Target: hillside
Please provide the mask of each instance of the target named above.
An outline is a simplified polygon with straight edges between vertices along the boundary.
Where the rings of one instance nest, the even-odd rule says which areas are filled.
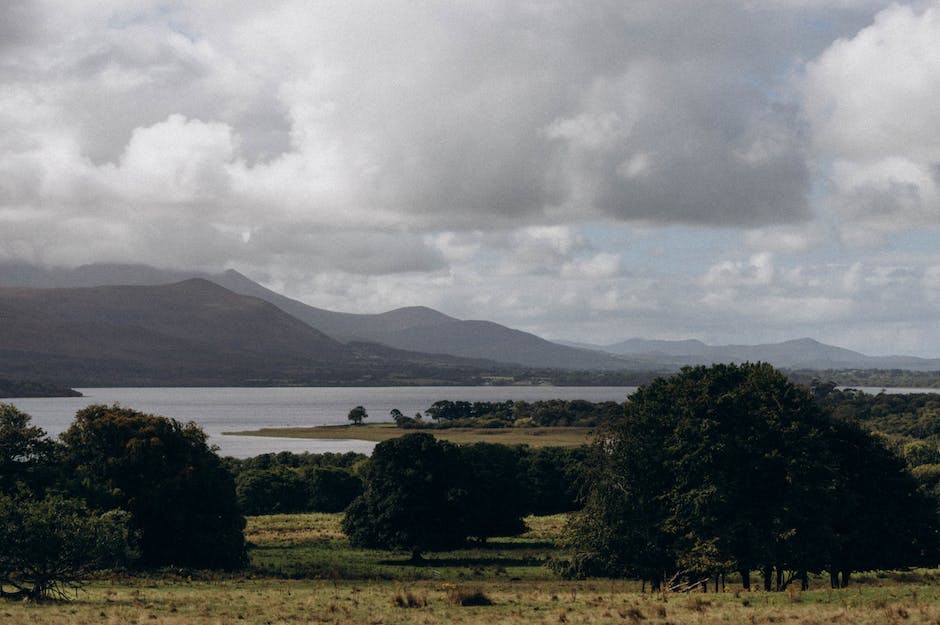
[[[402,350],[486,360],[525,367],[594,370],[637,369],[631,361],[608,353],[565,346],[545,340],[535,335],[490,322],[460,320],[423,306],[412,306],[375,314],[360,314],[337,312],[313,307],[270,290],[232,269],[218,274],[189,273],[158,269],[140,265],[85,265],[74,269],[46,269],[23,265],[0,265],[0,285],[13,286],[76,287],[120,284],[149,285],[169,283],[193,277],[209,280],[236,293],[260,298],[323,333],[341,342],[374,342]]]
[[[480,363],[438,358],[360,345],[345,345],[308,326],[269,303],[234,293],[204,279],[191,279],[179,283],[155,286],[114,286],[61,289],[0,288],[0,376],[18,379],[39,379],[76,386],[119,385],[227,385],[408,383],[411,375],[418,378],[411,383],[473,382],[481,370]]]

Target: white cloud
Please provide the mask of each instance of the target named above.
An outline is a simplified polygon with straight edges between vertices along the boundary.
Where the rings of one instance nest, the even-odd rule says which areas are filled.
[[[936,104],[940,97],[940,5],[931,1],[921,10],[898,4],[880,11],[872,24],[851,37],[838,40],[807,67],[803,88],[806,111],[813,127],[815,147],[821,158],[832,161],[832,203],[841,218],[847,242],[858,244],[880,243],[882,234],[940,222],[940,194],[936,185],[940,163],[940,108]]]

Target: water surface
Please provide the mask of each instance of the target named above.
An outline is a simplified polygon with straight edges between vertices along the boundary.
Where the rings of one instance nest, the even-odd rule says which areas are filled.
[[[370,415],[366,422],[390,421],[389,413],[394,407],[409,416],[422,412],[437,400],[476,401],[583,399],[590,401],[623,401],[636,387],[479,386],[475,387],[311,387],[271,388],[97,388],[77,389],[85,396],[78,398],[28,398],[0,400],[12,404],[33,417],[32,422],[54,437],[68,428],[78,410],[92,404],[118,404],[144,412],[197,423],[207,432],[210,443],[218,446],[222,455],[249,457],[263,453],[283,451],[339,452],[352,451],[370,453],[375,443],[364,441],[318,440],[221,435],[226,431],[252,430],[267,427],[297,427],[348,423],[346,416],[353,406],[363,405]]]

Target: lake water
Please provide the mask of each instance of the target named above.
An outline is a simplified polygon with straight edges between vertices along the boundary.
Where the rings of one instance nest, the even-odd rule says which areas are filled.
[[[375,443],[352,440],[317,440],[223,435],[226,431],[253,430],[268,427],[312,426],[348,423],[347,416],[350,409],[358,405],[364,406],[369,414],[368,422],[390,421],[389,412],[395,407],[408,417],[423,411],[439,400],[481,401],[571,399],[583,399],[594,402],[607,401],[623,402],[636,387],[481,386],[477,387],[378,387],[206,388],[100,388],[78,389],[85,396],[78,398],[20,398],[0,400],[12,404],[33,417],[32,424],[40,427],[54,437],[68,428],[78,410],[92,404],[118,404],[144,412],[196,423],[207,432],[210,444],[219,446],[219,454],[243,458],[270,452],[288,451],[337,452],[353,451],[370,453]]]

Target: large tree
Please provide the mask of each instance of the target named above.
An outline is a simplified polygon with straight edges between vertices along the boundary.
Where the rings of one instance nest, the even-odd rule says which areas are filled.
[[[595,445],[585,509],[572,517],[568,540],[573,554],[565,567],[569,573],[638,576],[657,584],[677,574],[693,581],[735,569],[747,588],[752,570],[763,571],[765,588],[782,588],[797,576],[805,585],[808,571],[837,570],[846,578],[851,569],[926,563],[935,557],[936,516],[899,459],[856,428],[835,422],[820,410],[807,390],[796,386],[766,363],[685,368],[680,374],[645,385],[629,398],[623,417],[601,433]],[[890,545],[887,549],[866,548],[862,537]]]
[[[133,526],[140,532],[141,562],[146,565],[171,565],[207,568],[236,568],[246,563],[246,550],[243,537],[244,519],[239,510],[233,480],[207,442],[205,433],[193,423],[183,424],[175,420],[146,414],[119,406],[94,405],[79,411],[73,424],[61,437],[66,447],[66,461],[74,472],[74,489],[94,506],[102,509],[123,508],[131,513]]]
[[[466,480],[460,449],[452,443],[438,440],[428,433],[416,433],[378,443],[365,470],[365,491],[347,508],[342,526],[354,546],[410,551],[414,560],[420,559],[422,552],[453,547],[462,544],[468,535],[464,512],[467,499]]]

